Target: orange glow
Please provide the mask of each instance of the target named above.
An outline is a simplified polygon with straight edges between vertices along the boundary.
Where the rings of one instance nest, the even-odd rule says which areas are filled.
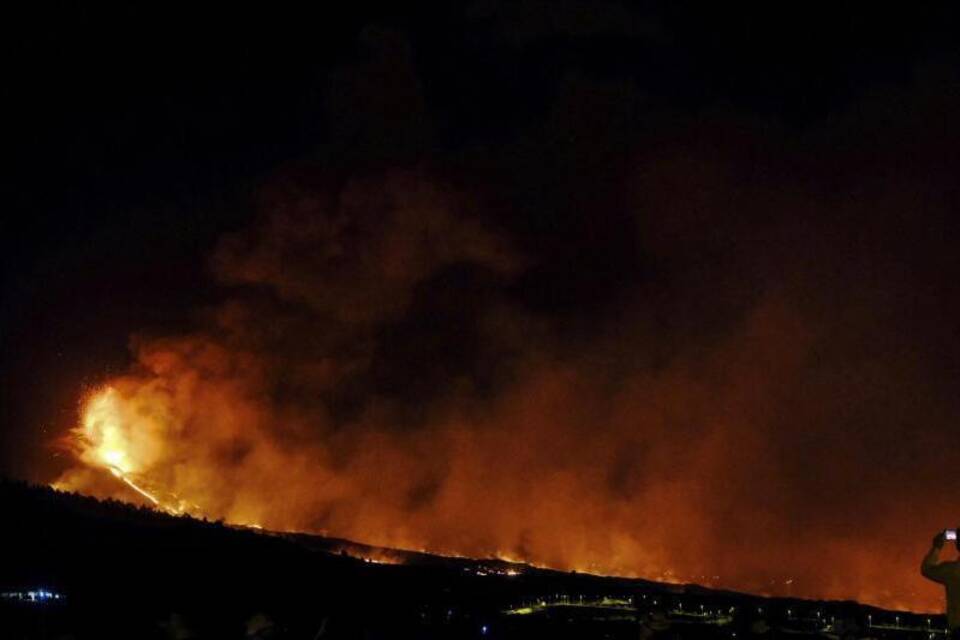
[[[127,440],[128,434],[124,429],[124,423],[116,392],[108,387],[89,398],[83,411],[82,425],[76,431],[80,448],[80,459],[95,466],[102,466],[111,470],[119,477],[135,471],[133,462],[130,457],[130,444]]]
[[[125,403],[114,388],[108,386],[91,394],[82,405],[80,426],[72,431],[73,443],[78,459],[93,468],[107,471],[154,506],[166,512],[177,515],[188,511],[185,504],[174,495],[164,500],[144,485],[147,481],[139,479],[144,470],[148,468],[154,458],[149,448],[159,446],[144,432],[142,422],[135,419],[131,413],[132,407]],[[52,485],[61,490],[78,490],[82,488],[82,480],[69,474]]]
[[[367,549],[362,551],[354,547],[347,546],[339,550],[342,553],[351,557],[361,560],[366,563],[395,565],[404,564],[404,559],[395,553],[392,553],[388,550]]]
[[[576,370],[536,371],[481,417],[453,411],[412,434],[389,429],[371,415],[346,430],[329,427],[320,414],[291,413],[264,400],[259,363],[206,341],[182,340],[149,344],[140,351],[141,371],[115,379],[84,401],[79,427],[73,431],[78,465],[61,476],[54,486],[104,497],[137,500],[171,513],[186,513],[279,531],[312,531],[378,546],[505,560],[586,573],[644,578],[784,596],[853,599],[872,604],[932,612],[942,608],[942,595],[916,574],[930,524],[891,519],[860,537],[763,523],[764,488],[751,475],[764,472],[764,457],[750,467],[731,465],[729,456],[758,455],[769,445],[742,424],[756,419],[756,395],[762,395],[772,376],[729,385],[724,413],[716,414],[717,430],[683,438],[663,428],[663,406],[681,407],[692,416],[709,415],[709,390],[681,378],[629,380],[604,416],[612,431],[598,433],[588,428],[595,415],[579,412],[576,405],[602,406],[594,387]],[[658,454],[644,459],[641,478],[623,477],[624,490],[608,485],[609,469],[621,456],[636,455],[646,446]],[[392,556],[361,554],[369,562],[397,562]],[[725,511],[743,508],[743,521]],[[645,424],[643,432],[627,426]]]

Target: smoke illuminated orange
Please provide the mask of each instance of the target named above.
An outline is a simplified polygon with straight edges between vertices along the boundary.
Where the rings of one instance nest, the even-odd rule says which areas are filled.
[[[57,486],[96,495],[146,501],[166,510],[279,530],[316,532],[378,546],[510,560],[591,573],[641,577],[788,596],[858,600],[891,608],[942,611],[943,591],[919,576],[918,566],[935,532],[956,525],[956,492],[946,472],[960,465],[952,424],[956,413],[950,381],[929,380],[926,352],[882,348],[901,328],[870,334],[880,321],[901,321],[906,314],[889,314],[890,300],[913,299],[915,290],[892,263],[884,296],[856,298],[860,266],[883,269],[882,255],[866,254],[848,264],[844,246],[823,254],[824,235],[787,222],[748,243],[734,243],[723,274],[708,260],[715,238],[740,232],[718,211],[705,225],[698,216],[711,206],[682,199],[712,189],[685,188],[700,170],[665,176],[683,186],[670,191],[669,210],[644,218],[646,250],[684,287],[661,300],[657,286],[625,296],[615,312],[590,309],[591,322],[548,318],[513,300],[526,261],[503,239],[450,205],[452,196],[416,174],[351,180],[333,193],[316,194],[311,183],[264,197],[271,209],[259,224],[224,239],[212,265],[222,284],[239,286],[234,299],[206,312],[196,333],[135,341],[135,364],[88,399],[77,431],[78,464],[58,478]],[[783,249],[798,242],[810,245],[798,254]],[[698,314],[719,316],[701,324]],[[731,290],[712,293],[724,281]]]
[[[130,500],[139,495],[158,508],[174,514],[188,512],[239,524],[256,522],[275,530],[316,530],[310,518],[326,503],[350,497],[350,518],[340,517],[319,531],[372,543],[455,555],[468,554],[601,574],[643,577],[670,582],[695,582],[708,586],[743,588],[766,594],[829,597],[856,597],[880,605],[936,611],[939,604],[936,595],[910,594],[878,579],[873,590],[850,591],[848,583],[818,584],[784,574],[752,583],[747,575],[716,575],[706,566],[699,572],[689,556],[673,556],[662,540],[666,523],[688,532],[709,531],[709,524],[684,508],[685,493],[696,489],[668,482],[644,499],[644,509],[656,509],[661,522],[651,522],[652,530],[624,531],[623,518],[608,504],[595,504],[598,497],[574,478],[545,478],[524,488],[515,485],[512,494],[517,504],[494,507],[483,499],[481,479],[467,479],[443,500],[454,501],[426,517],[410,516],[382,496],[365,499],[359,485],[378,474],[389,474],[373,481],[401,482],[405,474],[415,474],[411,451],[380,434],[368,433],[362,437],[365,463],[337,474],[328,467],[310,468],[307,456],[275,450],[257,465],[240,469],[214,467],[216,455],[197,446],[193,460],[171,438],[186,427],[176,423],[172,402],[176,396],[153,381],[123,378],[91,395],[84,406],[81,426],[74,430],[81,467],[68,472],[54,485],[59,488]],[[515,448],[503,462],[512,467],[510,457],[519,462],[547,444],[524,442],[527,436],[505,429],[494,435],[462,430],[428,434],[412,450],[439,445],[450,456],[484,457]],[[464,518],[475,506],[480,511],[463,525],[477,530],[471,535],[444,513]],[[482,469],[459,460],[454,474],[474,475]],[[251,410],[222,397],[243,420],[252,420]],[[507,536],[522,543],[504,550],[496,528],[503,527]],[[112,475],[136,492],[124,494],[121,486],[109,484]],[[847,550],[847,559],[859,563],[868,556]],[[583,510],[598,529],[590,530],[576,510]],[[698,534],[693,533],[687,542],[696,545]],[[111,475],[90,473],[90,469],[107,471]],[[187,435],[188,448],[198,444]],[[370,561],[395,561],[377,556]],[[477,485],[481,493],[468,489]]]

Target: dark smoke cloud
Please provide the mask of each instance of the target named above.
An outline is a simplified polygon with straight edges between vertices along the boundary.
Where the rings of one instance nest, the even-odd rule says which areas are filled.
[[[793,595],[861,598],[888,605],[936,607],[936,594],[915,573],[931,533],[960,519],[953,480],[960,463],[956,442],[958,370],[956,275],[956,131],[949,126],[957,83],[934,72],[908,94],[866,96],[829,121],[801,128],[720,107],[668,118],[629,78],[598,79],[571,72],[544,119],[502,144],[470,146],[459,154],[423,150],[425,101],[406,53],[396,65],[372,64],[337,80],[355,86],[341,101],[360,100],[382,76],[413,121],[371,107],[356,117],[365,145],[383,129],[406,150],[399,157],[337,166],[324,161],[281,170],[263,190],[255,223],[222,239],[211,265],[229,300],[211,309],[194,334],[140,340],[132,373],[112,381],[142,436],[146,474],[212,515],[271,526],[318,530],[369,542],[479,555],[500,554],[558,567],[680,579]],[[387,51],[409,51],[389,34]],[[92,479],[74,482],[95,491]]]

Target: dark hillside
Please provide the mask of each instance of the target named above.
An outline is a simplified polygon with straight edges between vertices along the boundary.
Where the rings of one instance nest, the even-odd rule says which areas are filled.
[[[184,517],[174,517],[144,508],[5,481],[0,483],[0,502],[5,516],[0,575],[0,638],[297,638],[338,637],[375,638],[418,637],[636,637],[638,633],[678,640],[684,638],[790,635],[828,638],[853,637],[928,639],[939,637],[943,619],[882,611],[850,603],[774,600],[698,587],[557,572],[494,560],[455,558],[371,547],[349,541],[302,534],[262,532]],[[42,590],[51,594],[45,602],[23,602],[15,595]]]

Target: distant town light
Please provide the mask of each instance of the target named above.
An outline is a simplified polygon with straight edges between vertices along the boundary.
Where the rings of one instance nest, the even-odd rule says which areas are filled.
[[[0,593],[0,596],[5,600],[9,600],[32,603],[43,603],[52,600],[60,600],[65,598],[60,594],[44,588],[34,590],[7,592]]]

